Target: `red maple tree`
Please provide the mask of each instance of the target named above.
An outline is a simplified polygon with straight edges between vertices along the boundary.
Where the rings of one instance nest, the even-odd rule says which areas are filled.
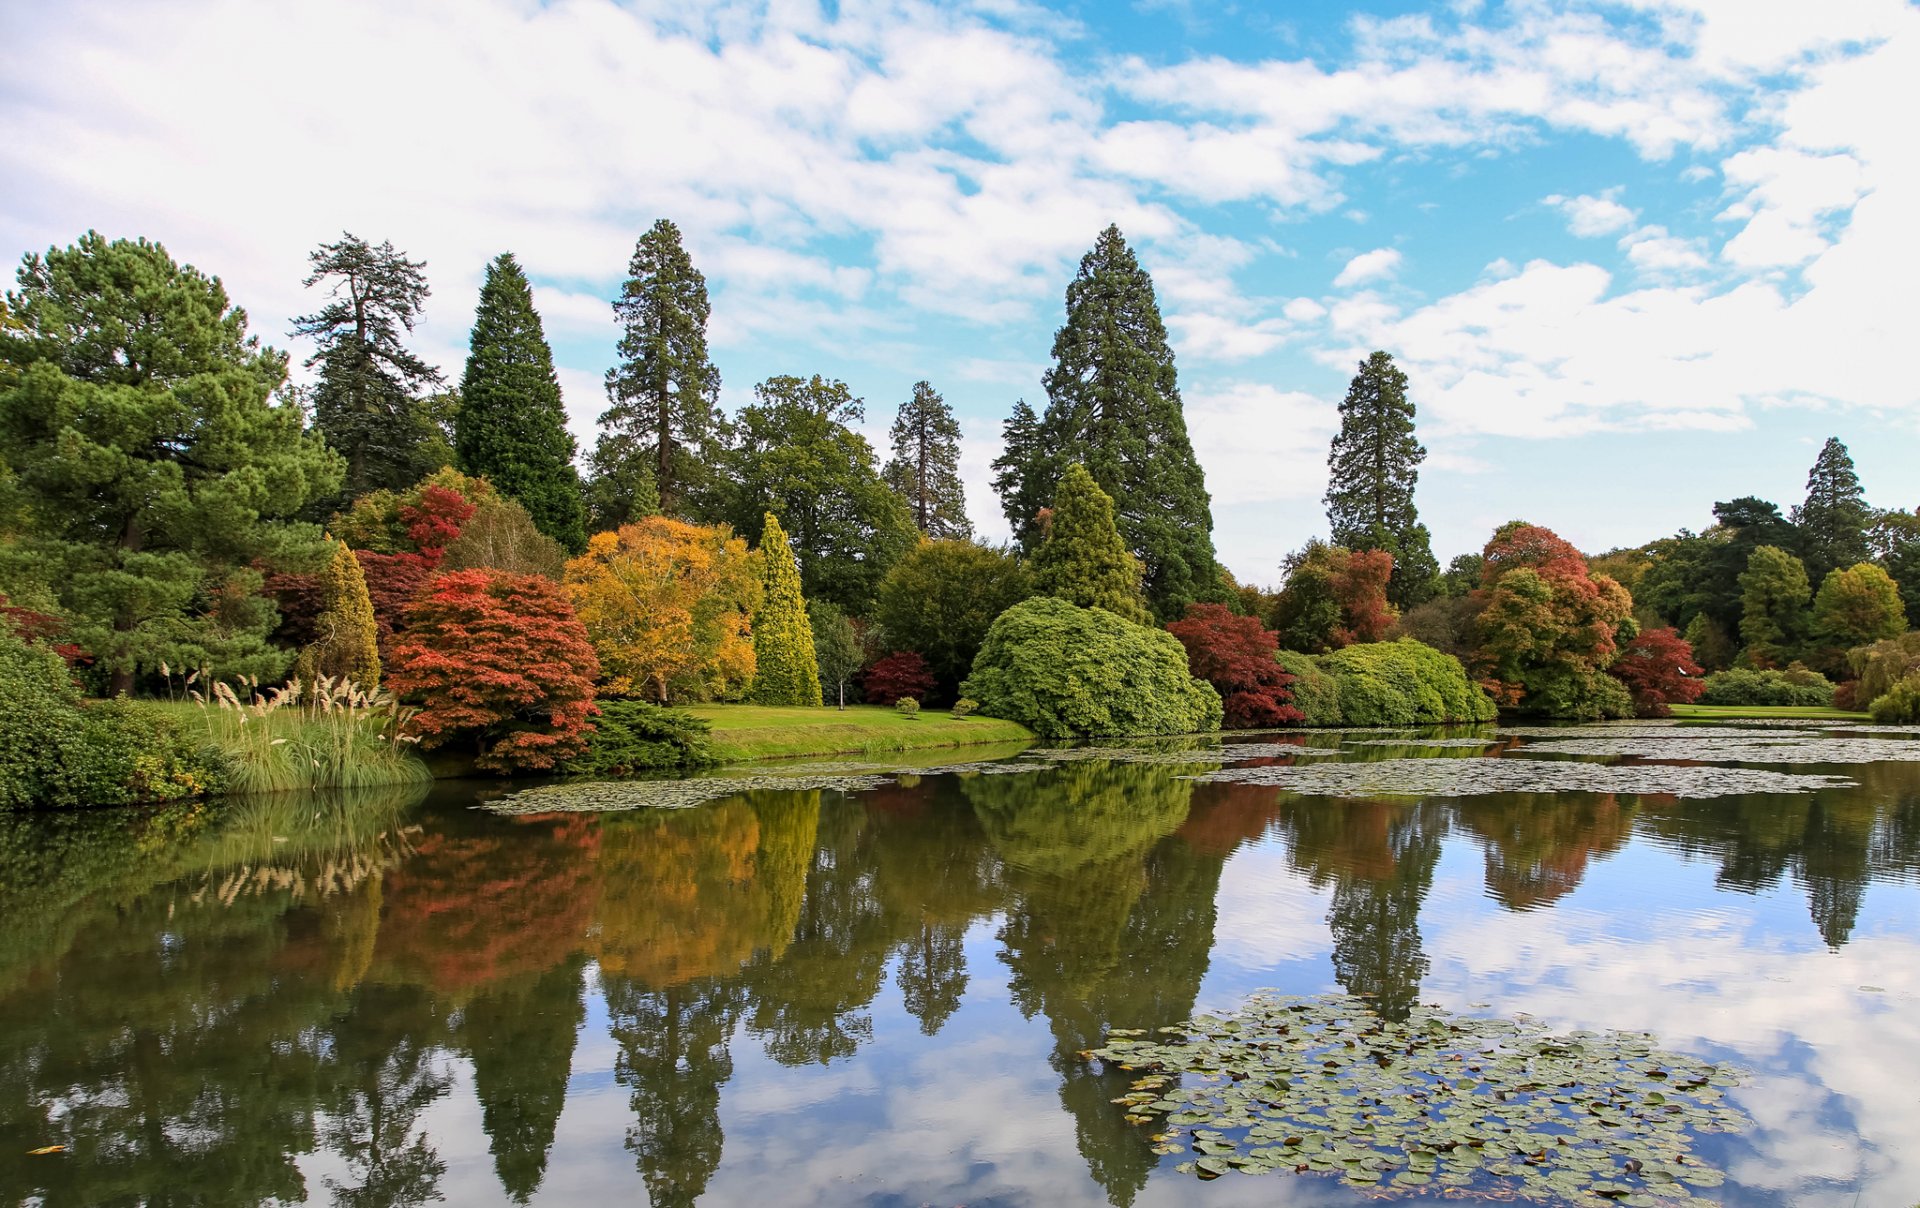
[[[1293,678],[1276,663],[1277,638],[1254,617],[1236,616],[1224,605],[1196,603],[1189,606],[1184,618],[1165,626],[1186,648],[1191,674],[1212,684],[1221,696],[1225,711],[1224,724],[1229,728],[1246,729],[1299,724],[1304,715],[1292,705],[1287,686]],[[1390,572],[1391,557],[1382,555]]]
[[[862,681],[866,702],[888,706],[907,696],[923,701],[934,686],[935,680],[924,659],[919,653],[910,650],[893,652],[873,663],[863,674]]]
[[[1619,657],[1608,670],[1630,690],[1640,717],[1661,717],[1670,715],[1670,703],[1692,703],[1704,691],[1703,670],[1693,659],[1690,644],[1671,627],[1647,629],[1623,645]]]

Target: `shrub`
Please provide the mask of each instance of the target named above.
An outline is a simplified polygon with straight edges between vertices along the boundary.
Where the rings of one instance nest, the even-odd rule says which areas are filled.
[[[603,700],[598,703],[599,713],[583,753],[564,762],[559,769],[568,775],[599,778],[620,778],[653,771],[698,769],[717,763],[709,741],[710,723],[683,711],[635,700]]]
[[[1874,722],[1887,724],[1907,724],[1920,723],[1920,672],[1911,672],[1870,703],[1869,710]]]
[[[56,804],[63,752],[77,743],[81,727],[78,691],[63,660],[48,648],[21,640],[10,628],[0,627],[0,808],[20,808]]]
[[[1277,640],[1255,617],[1234,616],[1224,604],[1189,604],[1185,618],[1164,627],[1181,642],[1188,655],[1190,673],[1209,682],[1223,698],[1224,724],[1231,728],[1248,729],[1299,724],[1304,715],[1290,703],[1289,674],[1276,662]]]
[[[1405,640],[1348,646],[1318,659],[1318,665],[1338,682],[1342,722],[1351,725],[1409,725],[1491,721],[1497,712],[1487,694],[1469,680],[1458,659],[1413,640]]]
[[[904,696],[895,701],[896,711],[902,715],[912,718],[917,716],[920,710],[919,700],[911,696]]]
[[[974,699],[967,697],[960,697],[952,706],[951,715],[956,718],[964,718],[972,715],[978,711],[979,703]]]
[[[1343,720],[1339,680],[1322,668],[1315,656],[1293,651],[1278,651],[1274,660],[1293,678],[1288,686],[1293,706],[1302,713],[1304,726],[1340,726]]]
[[[1849,652],[1849,662],[1858,679],[1855,699],[1864,702],[1871,701],[1886,693],[1910,673],[1920,669],[1920,631],[1913,631],[1899,636],[1856,648]]]
[[[911,650],[894,652],[875,662],[865,673],[862,680],[865,699],[870,703],[884,705],[893,703],[905,697],[922,698],[934,687],[935,680],[921,655]]]
[[[1714,672],[1706,677],[1699,702],[1708,705],[1737,706],[1788,706],[1817,707],[1832,706],[1834,699],[1834,686],[1817,673],[1801,667],[1790,671],[1741,669]]]
[[[995,620],[961,692],[978,700],[984,714],[1016,721],[1047,737],[1106,736],[1185,733],[1218,728],[1223,713],[1219,696],[1210,685],[1189,675],[1185,650],[1171,634],[1131,623],[1102,609],[1083,609],[1055,597],[1037,597],[1013,606]]]

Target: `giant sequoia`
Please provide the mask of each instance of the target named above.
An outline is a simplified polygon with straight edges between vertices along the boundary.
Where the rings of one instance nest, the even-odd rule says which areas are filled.
[[[1355,551],[1384,550],[1393,556],[1393,575],[1387,591],[1390,601],[1404,610],[1433,596],[1439,570],[1425,526],[1419,522],[1413,496],[1425,450],[1414,435],[1414,407],[1406,395],[1407,378],[1385,351],[1375,351],[1361,363],[1340,406],[1341,427],[1329,451],[1329,486],[1325,497],[1333,544]]]

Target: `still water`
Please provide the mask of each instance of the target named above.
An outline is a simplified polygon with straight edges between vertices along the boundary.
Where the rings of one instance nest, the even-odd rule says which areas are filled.
[[[1470,1015],[1531,1016],[1556,1029],[1631,1029],[1749,1073],[1731,1098],[1754,1125],[1702,1148],[1729,1179],[1701,1196],[1729,1204],[1889,1206],[1920,1203],[1920,763],[1912,734],[1815,749],[1820,765],[1683,740],[1635,755],[1535,755],[1533,761],[1761,769],[1847,777],[1850,786],[1710,797],[1584,792],[1328,797],[1279,785],[1191,780],[1223,765],[1205,750],[1066,760],[1003,753],[1020,774],[938,770],[859,789],[757,787],[692,808],[502,816],[474,806],[501,788],[458,784],[362,795],[259,799],[175,810],[0,818],[0,1204],[334,1204],[1351,1204],[1364,1197],[1333,1178],[1286,1173],[1195,1181],[1113,1102],[1128,1078],[1079,1057],[1114,1027],[1155,1027],[1239,1004],[1253,989],[1364,995],[1388,1016],[1423,1002]],[[1446,746],[1386,746],[1378,734],[1268,736],[1324,753],[1241,760],[1249,769],[1423,759],[1520,760],[1533,737]]]

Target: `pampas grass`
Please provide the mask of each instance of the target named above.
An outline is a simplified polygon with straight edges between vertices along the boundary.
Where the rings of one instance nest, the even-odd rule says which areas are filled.
[[[218,747],[230,761],[229,791],[236,793],[279,792],[317,788],[354,788],[425,781],[431,777],[425,765],[412,751],[414,739],[404,733],[404,722],[415,712],[384,692],[367,693],[346,679],[327,676],[262,688],[257,677],[241,676],[230,683],[194,670],[182,682],[183,697],[173,697],[173,678],[166,676],[174,707],[198,716],[210,742]]]

